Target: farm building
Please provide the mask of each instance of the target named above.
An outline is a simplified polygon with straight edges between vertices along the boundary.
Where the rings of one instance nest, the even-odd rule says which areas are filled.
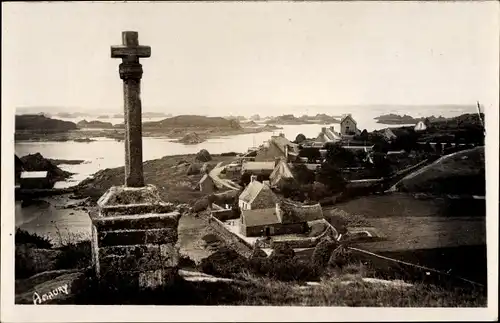
[[[240,195],[239,198],[239,208],[242,210],[250,210],[261,209],[265,208],[274,207],[277,201],[277,198],[275,194],[268,185],[266,185],[258,181],[253,177],[251,181]]]
[[[263,146],[259,148],[255,157],[255,162],[269,161],[273,161],[277,158],[283,158],[288,161],[293,160],[298,157],[299,150],[298,145],[291,142],[282,133],[278,136],[272,136]]]
[[[288,165],[284,160],[280,160],[269,177],[270,185],[274,187],[279,185],[284,181],[288,179],[293,179],[294,177],[292,171]]]
[[[255,210],[241,210],[241,220],[240,233],[248,237],[263,236],[270,236],[290,234],[303,234],[309,230],[308,222],[323,219],[323,214],[320,204],[309,206],[297,205],[286,202],[280,204],[278,203],[273,207]]]
[[[357,128],[357,122],[353,119],[351,114],[348,114],[343,116],[340,123],[341,129],[341,134],[342,136],[351,135],[355,135],[359,133],[359,131]]]
[[[49,189],[53,187],[54,182],[51,180],[47,171],[23,171],[20,175],[20,189]]]

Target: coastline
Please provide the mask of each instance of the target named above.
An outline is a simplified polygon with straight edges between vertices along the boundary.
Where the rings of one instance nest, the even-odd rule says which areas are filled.
[[[68,141],[85,142],[90,142],[95,141],[95,138],[104,138],[113,139],[119,141],[123,140],[125,133],[124,129],[100,129],[85,128],[66,132],[48,133],[25,131],[15,133],[15,142],[64,142]],[[172,128],[167,131],[161,130],[144,129],[143,133],[143,137],[149,137],[171,139],[181,143],[188,144],[181,141],[184,136],[194,133],[200,137],[200,143],[213,138],[255,133],[268,132],[283,129],[282,127],[269,125],[258,127],[235,129],[205,128]]]

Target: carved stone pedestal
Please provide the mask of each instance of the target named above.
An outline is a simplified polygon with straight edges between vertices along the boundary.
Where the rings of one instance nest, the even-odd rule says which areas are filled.
[[[177,231],[180,213],[174,210],[173,204],[163,202],[154,186],[148,185],[140,188],[122,186],[110,188],[98,201],[98,211],[90,215],[92,222],[92,255],[96,273],[101,281],[114,281],[119,278],[127,280],[127,284],[135,285],[140,288],[157,287],[166,284],[176,276],[179,256],[178,248],[176,244],[178,236]]]

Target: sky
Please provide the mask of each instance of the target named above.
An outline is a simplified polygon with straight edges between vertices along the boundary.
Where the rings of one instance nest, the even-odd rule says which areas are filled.
[[[485,105],[498,106],[498,71],[499,41],[498,2],[455,2],[443,3],[423,2],[342,2],[292,3],[288,2],[216,3],[18,3],[2,3],[2,108],[39,106],[70,111],[106,110],[119,112],[123,106],[122,84],[118,74],[119,59],[110,58],[110,46],[120,44],[122,30],[139,31],[139,43],[152,46],[152,57],[141,60],[144,70],[141,95],[145,111],[183,112],[205,114],[209,110],[240,108],[252,112],[263,112],[273,106],[400,104],[418,105],[435,104],[473,104],[478,101]]]

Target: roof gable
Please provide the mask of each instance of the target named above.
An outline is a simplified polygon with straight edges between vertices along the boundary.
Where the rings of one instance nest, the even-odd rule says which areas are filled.
[[[348,115],[344,115],[341,120],[340,122],[341,124],[345,122],[345,121],[349,119],[356,125],[357,125],[357,123],[353,118],[351,114],[346,114]]]
[[[281,160],[275,168],[269,177],[271,185],[276,185],[281,179],[286,178],[294,178],[293,174],[290,168],[287,163],[282,160]]]

